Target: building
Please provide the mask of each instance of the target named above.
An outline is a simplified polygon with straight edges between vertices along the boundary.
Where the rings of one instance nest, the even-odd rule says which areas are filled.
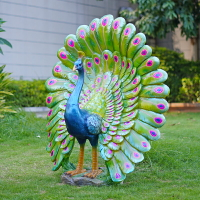
[[[93,18],[99,18],[107,14],[111,14],[116,18],[118,15],[118,11],[121,6],[129,6],[128,0],[105,0],[103,1],[91,0],[17,0],[0,0],[0,18],[8,22],[2,25],[6,32],[1,32],[1,37],[6,39],[12,43],[13,47],[12,49],[6,46],[1,46],[5,55],[0,55],[0,65],[7,64],[6,71],[11,72],[14,79],[23,79],[27,80],[34,79],[45,79],[51,75],[51,69],[58,60],[56,56],[56,53],[59,48],[63,46],[64,38],[71,33],[75,34],[75,32],[78,26],[84,24],[88,25]],[[191,45],[183,39],[183,41],[179,42],[181,40],[172,37],[169,33],[167,38],[163,40],[158,40],[154,41],[155,44],[161,46],[165,46],[171,49],[175,49],[184,52],[187,59],[192,59],[193,54]]]

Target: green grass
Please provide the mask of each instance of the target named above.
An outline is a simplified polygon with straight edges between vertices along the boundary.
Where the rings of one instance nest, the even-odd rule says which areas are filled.
[[[48,200],[52,199],[99,200],[143,200],[182,199],[187,200],[189,199],[193,200],[200,199],[200,179],[199,168],[200,164],[199,157],[200,147],[199,143],[200,139],[200,113],[166,113],[167,123],[161,130],[162,135],[160,140],[152,143],[152,148],[149,152],[145,154],[145,160],[141,163],[136,165],[134,173],[128,174],[124,184],[98,187],[91,187],[87,186],[81,187],[71,186],[60,183],[60,177],[62,173],[62,169],[55,172],[51,171],[52,164],[49,156],[45,149],[47,142],[45,130],[46,119],[37,119],[33,114],[29,114],[21,112],[15,115],[8,115],[0,121],[0,147],[1,151],[0,156],[0,199],[23,200]],[[86,151],[86,158],[85,167],[90,167],[91,155],[89,144]],[[73,151],[72,162],[76,163],[78,148]],[[102,159],[100,165],[104,167]]]

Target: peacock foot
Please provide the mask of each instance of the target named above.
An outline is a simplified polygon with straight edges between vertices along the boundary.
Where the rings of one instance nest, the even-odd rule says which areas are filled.
[[[84,175],[84,177],[90,178],[94,178],[99,175],[102,171],[103,170],[98,170],[100,169],[96,170],[93,170],[90,172]]]
[[[77,167],[77,169],[70,171],[66,172],[65,174],[72,176],[86,172],[86,169],[78,169]]]

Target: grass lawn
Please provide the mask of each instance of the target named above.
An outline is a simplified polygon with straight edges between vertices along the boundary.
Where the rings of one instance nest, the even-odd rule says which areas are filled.
[[[167,122],[161,130],[162,135],[160,140],[152,143],[152,148],[149,152],[145,154],[145,160],[141,163],[137,164],[134,173],[128,174],[124,184],[98,187],[85,186],[81,187],[71,186],[60,183],[60,177],[62,173],[62,168],[55,172],[50,171],[53,165],[50,160],[49,154],[45,150],[47,142],[45,128],[46,120],[36,118],[33,114],[21,112],[15,115],[7,115],[6,118],[0,120],[0,147],[1,151],[0,156],[0,199],[23,200],[47,200],[54,199],[61,200],[65,199],[86,200],[143,200],[182,199],[186,200],[190,199],[193,200],[200,199],[200,161],[199,157],[200,153],[200,113],[166,113]],[[91,157],[89,144],[86,151],[86,156],[85,167],[90,167]],[[78,148],[74,148],[71,161],[76,163]],[[104,166],[102,160],[100,160],[100,166]]]

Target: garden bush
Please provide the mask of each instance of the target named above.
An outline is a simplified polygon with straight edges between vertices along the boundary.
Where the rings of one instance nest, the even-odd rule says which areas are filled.
[[[6,88],[14,94],[14,96],[10,96],[6,98],[13,103],[13,105],[24,107],[32,107],[47,106],[45,105],[45,101],[47,94],[47,92],[44,85],[45,81],[46,80],[31,80],[33,81],[25,80],[13,80],[10,85]]]
[[[11,83],[10,74],[12,73],[5,72],[3,71],[5,67],[5,65],[4,65],[0,67],[0,118],[3,118],[4,117],[4,113],[10,112],[12,113],[16,113],[16,111],[12,110],[10,104],[9,106],[7,101],[6,103],[6,97],[9,96],[14,95],[9,91],[5,91],[5,87],[9,85]]]
[[[174,51],[161,47],[155,47],[157,48],[153,48],[153,55],[158,57],[160,59],[161,65],[160,63],[160,68],[164,69],[168,74],[168,78],[166,82],[165,83],[169,86],[170,90],[170,94],[167,98],[168,102],[197,102],[200,100],[199,97],[199,93],[200,85],[199,87],[200,77],[200,61],[191,61],[184,59],[183,54]]]

